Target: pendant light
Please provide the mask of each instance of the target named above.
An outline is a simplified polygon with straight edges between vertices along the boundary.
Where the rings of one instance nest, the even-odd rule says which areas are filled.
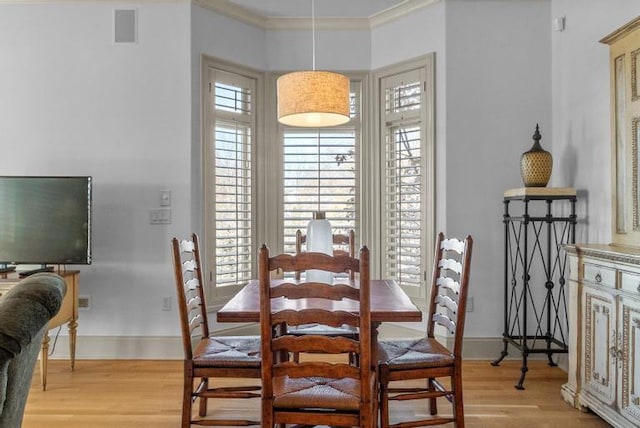
[[[312,0],[312,54],[313,62],[311,71],[298,71],[285,74],[277,78],[277,108],[278,120],[282,125],[301,127],[324,127],[342,125],[350,120],[349,80],[345,75],[327,71],[316,71],[315,66],[315,4]]]

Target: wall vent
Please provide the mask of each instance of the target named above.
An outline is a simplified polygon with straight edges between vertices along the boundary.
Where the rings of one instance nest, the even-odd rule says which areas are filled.
[[[114,43],[118,44],[125,43],[137,43],[137,9],[114,9]]]

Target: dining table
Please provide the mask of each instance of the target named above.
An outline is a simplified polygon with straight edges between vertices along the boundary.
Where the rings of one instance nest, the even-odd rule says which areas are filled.
[[[422,312],[394,280],[383,279],[381,280],[370,280],[370,292],[371,300],[370,305],[372,329],[372,351],[377,353],[377,338],[379,325],[384,322],[420,322],[422,318]],[[228,322],[236,323],[247,322],[260,322],[260,296],[258,280],[253,279],[245,286],[217,312],[217,321],[221,323]],[[323,299],[304,299],[290,300],[282,298],[272,302],[272,310],[277,311],[288,309],[300,309],[306,306],[330,310],[358,311],[358,303],[347,299],[329,302]],[[357,285],[358,280],[339,279],[335,282]],[[272,281],[272,286],[285,282],[296,282],[291,279],[284,279]],[[372,363],[377,364],[376,355],[372,355]]]

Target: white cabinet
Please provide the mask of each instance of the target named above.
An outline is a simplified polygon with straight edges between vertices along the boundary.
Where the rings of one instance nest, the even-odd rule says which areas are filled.
[[[594,395],[599,400],[608,405],[613,405],[616,397],[616,379],[617,375],[615,350],[616,346],[616,316],[615,301],[612,295],[586,285],[583,289],[584,326],[583,339],[583,358],[584,362],[583,389]]]
[[[619,381],[621,393],[619,406],[623,415],[630,420],[635,421],[636,425],[640,426],[640,302],[639,300],[622,296],[620,300],[619,319],[620,344],[618,350],[618,360],[621,367],[619,369]]]
[[[640,426],[640,249],[603,245],[573,245],[566,248],[570,261],[571,272],[569,284],[570,340],[568,383],[562,387],[562,395],[567,402],[581,409],[589,408],[615,427]]]

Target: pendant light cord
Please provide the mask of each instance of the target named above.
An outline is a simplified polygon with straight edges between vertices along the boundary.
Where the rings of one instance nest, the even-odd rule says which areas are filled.
[[[315,0],[311,0],[311,4],[312,32],[312,70],[315,71],[316,69],[315,56]],[[320,212],[321,210],[321,192],[320,163],[320,136],[318,130],[317,139],[317,157],[318,189],[318,206],[317,211]]]
[[[320,176],[321,172],[320,166],[321,168],[320,157],[321,153],[320,138],[320,132],[318,129],[317,134],[317,156],[318,164],[317,168],[318,172],[318,212],[322,211],[321,210],[321,178]]]
[[[314,71],[316,70],[315,55],[315,0],[311,0],[311,4],[312,12],[311,10],[312,24],[312,70]]]

